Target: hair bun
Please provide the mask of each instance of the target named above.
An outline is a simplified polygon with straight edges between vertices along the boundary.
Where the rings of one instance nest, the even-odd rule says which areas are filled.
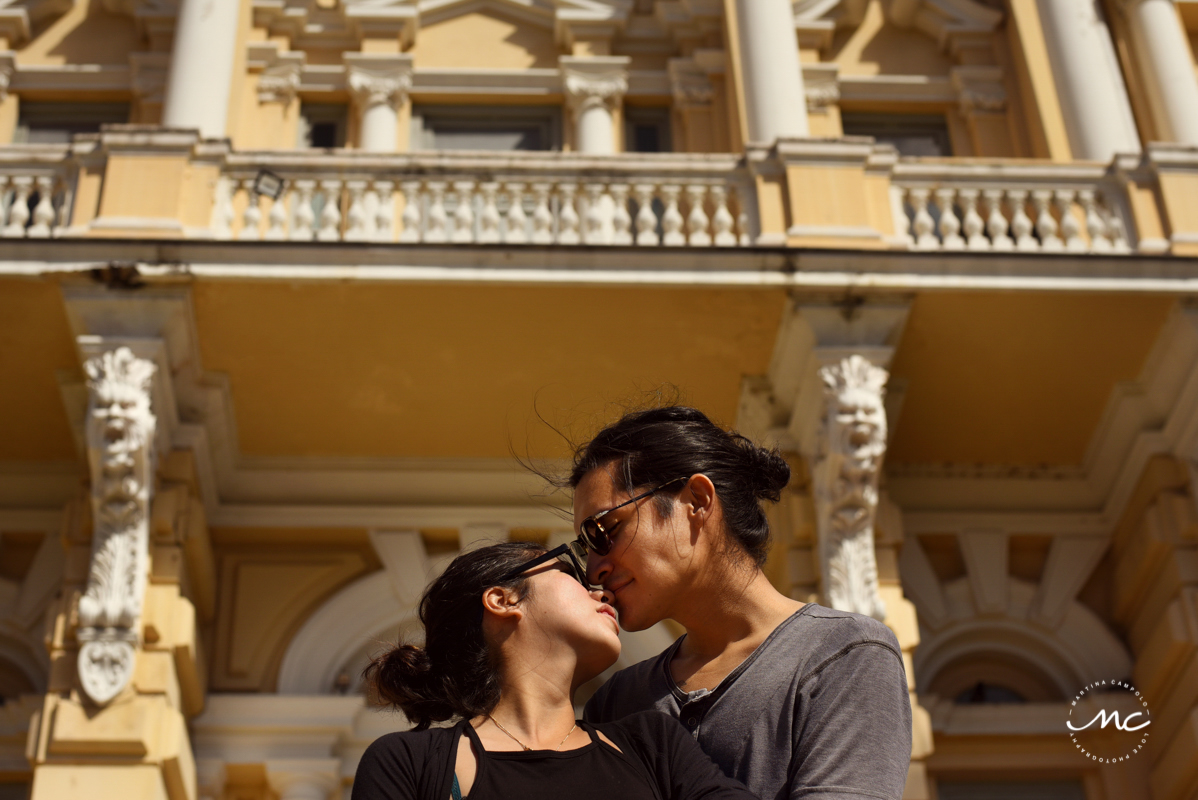
[[[780,501],[781,492],[789,482],[791,477],[791,470],[789,465],[781,455],[777,449],[769,449],[758,446],[746,439],[745,444],[747,466],[753,479],[755,497],[760,500]]]

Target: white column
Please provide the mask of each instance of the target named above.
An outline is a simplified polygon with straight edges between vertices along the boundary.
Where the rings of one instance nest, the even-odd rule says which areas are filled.
[[[630,57],[595,57],[587,58],[563,56],[560,60],[566,93],[576,126],[578,151],[587,154],[611,154],[616,152],[616,143],[613,110],[627,91],[627,71]]]
[[[809,132],[805,96],[793,8],[790,0],[736,0],[737,26],[747,127],[747,137],[750,142],[768,143],[781,136],[807,136]]]
[[[1132,37],[1136,57],[1141,69],[1158,134],[1161,140],[1198,146],[1198,79],[1188,43],[1172,0],[1125,0],[1124,7]]]
[[[1116,57],[1112,38],[1095,0],[1039,0],[1038,5],[1057,91],[1073,156],[1081,160],[1109,161],[1116,153],[1136,153],[1141,149],[1128,95]]]
[[[204,138],[222,138],[228,135],[226,126],[234,64],[241,2],[237,0],[182,0],[178,11],[172,57],[163,109],[163,124],[168,127],[198,128]]]
[[[412,83],[412,57],[407,55],[372,55],[356,53],[348,53],[344,55],[347,71],[347,83],[360,111],[359,141],[362,150],[374,152],[394,152],[397,146],[398,126],[398,109],[405,102]]]

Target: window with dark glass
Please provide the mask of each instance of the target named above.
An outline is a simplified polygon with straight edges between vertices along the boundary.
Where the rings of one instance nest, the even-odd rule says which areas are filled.
[[[546,151],[561,150],[561,114],[559,108],[550,106],[414,106],[412,114],[412,150]]]
[[[626,106],[624,110],[625,150],[629,152],[651,153],[672,151],[672,142],[669,109],[662,108]]]
[[[942,115],[929,115],[852,112],[842,112],[842,126],[845,136],[873,136],[878,142],[892,144],[902,156],[920,156],[925,157],[952,156],[953,152],[946,118]]]
[[[109,103],[44,102],[22,100],[19,106],[19,117],[14,139],[14,143],[43,144],[68,144],[75,134],[97,133],[103,124],[121,124],[129,122],[130,104],[121,102]]]
[[[301,103],[300,111],[299,146],[303,148],[339,148],[346,146],[346,139],[348,115],[348,107],[343,104],[317,104]]]

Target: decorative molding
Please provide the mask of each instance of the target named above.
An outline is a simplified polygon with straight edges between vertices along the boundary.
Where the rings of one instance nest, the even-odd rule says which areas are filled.
[[[129,54],[130,70],[130,84],[132,91],[142,103],[159,104],[164,102],[166,82],[170,66],[170,54],[165,52],[137,52]]]
[[[278,102],[287,105],[291,103],[302,84],[302,75],[306,60],[306,53],[282,51],[279,42],[252,42],[247,45],[247,66],[250,70],[258,72],[258,98],[260,103]]]
[[[1006,109],[1007,97],[1001,68],[989,66],[964,66],[951,68],[950,81],[958,93],[958,103],[961,113],[966,116],[981,112],[997,113]]]
[[[92,554],[86,590],[79,601],[77,637],[82,644],[78,657],[78,670],[83,689],[92,700],[102,705],[113,699],[132,678],[148,564],[149,509],[153,486],[156,419],[151,407],[151,391],[156,367],[152,361],[136,356],[128,346],[109,349],[102,340],[84,346],[95,353],[84,362],[90,398],[86,425],[93,515]]]
[[[13,75],[16,70],[16,54],[12,51],[4,51],[0,53],[0,102],[4,101],[8,95],[8,91],[12,81]]]
[[[23,43],[29,39],[33,28],[48,24],[52,18],[57,18],[69,11],[74,4],[74,0],[0,0],[0,37],[6,38],[11,46]]]
[[[808,112],[825,112],[829,106],[837,104],[840,99],[839,72],[839,66],[835,64],[808,64],[802,69],[805,94]]]
[[[668,72],[675,105],[680,108],[709,107],[714,99],[715,89],[706,71],[693,59],[676,58],[668,60]]]
[[[580,58],[569,56],[563,56],[559,58],[564,88],[568,102],[576,115],[595,105],[601,105],[609,109],[617,105],[628,90],[628,66],[631,61],[630,57],[620,56]]]
[[[878,481],[886,446],[886,418],[882,397],[889,373],[856,353],[818,370],[824,389],[823,426],[811,468],[817,515],[823,593],[830,607],[885,619],[885,606],[878,593],[877,565],[874,550],[874,523],[878,506]]]
[[[405,103],[413,82],[412,57],[408,55],[373,55],[357,53],[345,53],[345,59],[348,88],[357,103],[364,108],[385,104],[395,110]]]

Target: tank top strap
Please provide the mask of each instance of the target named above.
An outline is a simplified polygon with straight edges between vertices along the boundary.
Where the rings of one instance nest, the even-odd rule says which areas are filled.
[[[590,724],[580,720],[579,723],[579,727],[583,729],[589,736],[592,743],[599,745],[604,744],[599,737],[597,732]]]

